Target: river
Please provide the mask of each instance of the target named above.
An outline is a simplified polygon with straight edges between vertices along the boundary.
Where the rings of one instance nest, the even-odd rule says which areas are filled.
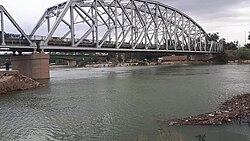
[[[48,140],[63,140],[67,141],[71,140],[96,141],[135,141],[138,139],[146,139],[154,141],[160,140],[161,136],[168,136],[164,138],[180,137],[185,141],[195,141],[198,134],[206,134],[206,141],[250,141],[250,125],[243,123],[233,122],[235,123],[219,126],[177,126],[169,127],[168,125],[157,121],[184,117],[216,110],[221,102],[225,101],[232,96],[250,92],[250,65],[171,65],[169,66],[120,67],[114,68],[55,68],[51,69],[51,79],[47,81],[42,81],[48,85],[45,87],[32,90],[20,91],[4,95],[0,95],[0,140],[17,140],[21,141]]]

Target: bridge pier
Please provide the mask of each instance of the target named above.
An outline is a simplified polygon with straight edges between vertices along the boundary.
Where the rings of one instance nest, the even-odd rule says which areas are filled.
[[[12,71],[13,70],[17,70],[22,74],[27,76],[33,79],[48,79],[50,78],[49,65],[49,56],[48,54],[40,53],[38,54],[34,54],[15,56],[11,56]]]

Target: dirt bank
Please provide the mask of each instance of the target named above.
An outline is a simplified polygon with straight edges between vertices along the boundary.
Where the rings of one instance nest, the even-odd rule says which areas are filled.
[[[40,87],[45,85],[40,84],[40,83],[33,80],[32,79],[21,74],[16,71],[7,71],[5,72],[0,72],[0,94],[4,94],[10,92],[19,90],[23,90],[35,88]]]
[[[234,120],[244,118],[248,118],[249,120],[250,114],[250,94],[245,94],[241,95],[235,96],[221,104],[219,108],[219,110],[213,112],[202,114],[195,116],[188,117],[179,119],[174,119],[166,122],[171,126],[174,125],[221,125],[223,124],[232,122]]]

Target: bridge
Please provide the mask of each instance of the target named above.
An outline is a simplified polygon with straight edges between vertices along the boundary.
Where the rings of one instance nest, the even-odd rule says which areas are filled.
[[[47,8],[39,20],[30,34],[26,34],[3,6],[0,6],[1,31],[0,36],[0,50],[17,52],[33,52],[37,51],[41,52],[52,51],[60,52],[67,51],[82,51],[105,52],[154,52],[204,54],[218,54],[223,52],[223,46],[221,42],[209,41],[208,36],[204,29],[190,17],[179,10],[175,8],[156,1],[140,0],[69,0],[51,7]],[[4,24],[5,16],[12,23],[20,34],[12,34],[6,33]],[[46,32],[45,35],[41,35],[41,32]]]
[[[69,1],[58,4],[47,9],[42,16],[31,33],[27,35],[11,16],[3,6],[0,6],[1,18],[1,44],[0,48],[8,48],[11,50],[23,49],[24,51],[38,48],[45,50],[54,50],[58,51],[62,50],[77,51],[122,51],[173,52],[202,53],[219,53],[223,51],[221,44],[214,42],[208,42],[206,31],[190,17],[175,8],[169,6],[155,1],[133,0],[92,0],[88,1],[82,0],[69,0]],[[4,24],[4,18],[4,14],[19,31],[20,35],[5,35]],[[36,34],[39,29],[48,31],[45,36],[38,35]],[[42,26],[46,24],[46,29]],[[60,33],[55,34],[56,30]]]

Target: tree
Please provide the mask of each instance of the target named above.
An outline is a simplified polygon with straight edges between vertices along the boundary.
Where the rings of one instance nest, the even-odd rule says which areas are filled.
[[[250,49],[250,43],[246,44],[244,46],[249,49]]]
[[[240,59],[250,59],[250,49],[243,47],[241,49],[240,47],[237,51],[237,57]]]
[[[249,30],[248,40],[250,40],[250,32]]]
[[[118,55],[117,59],[120,64],[123,60],[122,54],[118,53]]]
[[[224,46],[225,50],[237,50],[238,42],[239,41],[236,41],[228,43],[224,41],[223,44],[223,48]]]
[[[208,41],[218,41],[220,37],[219,38],[219,33],[217,32],[215,33],[211,33],[213,34],[209,33],[208,32],[207,37]]]

